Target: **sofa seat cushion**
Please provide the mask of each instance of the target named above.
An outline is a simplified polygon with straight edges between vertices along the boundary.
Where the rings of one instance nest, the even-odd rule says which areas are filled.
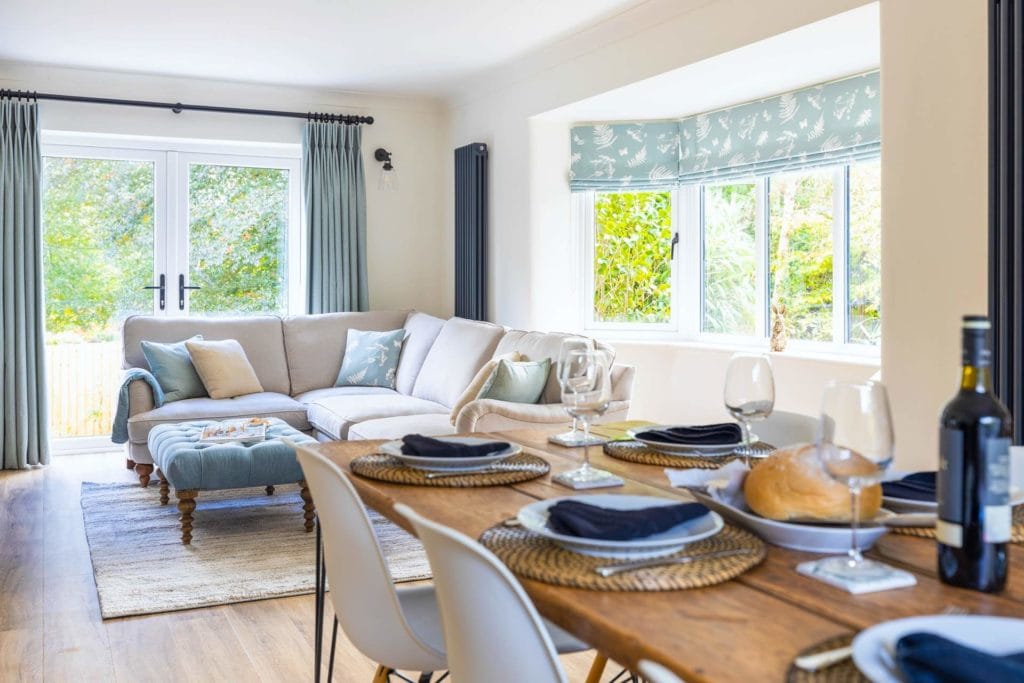
[[[344,387],[330,387],[321,389],[317,389],[295,395],[293,398],[298,401],[305,404],[312,403],[322,399],[330,398],[336,396],[356,396],[379,395],[395,395],[399,392],[383,387],[346,386]]]
[[[431,436],[449,435],[456,433],[448,414],[424,414],[393,417],[370,420],[352,425],[349,429],[348,440],[383,439],[398,439],[408,434],[421,434]]]
[[[308,415],[310,423],[319,431],[335,439],[347,439],[350,425],[369,420],[389,417],[438,413],[448,415],[449,409],[438,403],[396,393],[391,395],[362,395],[336,396],[319,400],[308,404]]]
[[[278,417],[299,431],[306,431],[310,429],[305,405],[286,395],[272,392],[261,392],[228,399],[197,398],[175,401],[149,411],[137,414],[128,419],[129,440],[134,443],[146,443],[150,432],[154,427],[161,424],[187,422],[199,420],[218,420],[245,417]]]

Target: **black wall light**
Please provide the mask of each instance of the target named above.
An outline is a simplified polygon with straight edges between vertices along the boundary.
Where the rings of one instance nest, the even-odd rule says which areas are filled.
[[[374,159],[382,164],[381,172],[379,177],[378,188],[384,191],[397,191],[398,187],[398,181],[397,174],[392,163],[392,154],[384,148],[377,148],[374,153]]]

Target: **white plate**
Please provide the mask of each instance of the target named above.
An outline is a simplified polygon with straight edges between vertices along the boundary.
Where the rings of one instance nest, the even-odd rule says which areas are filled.
[[[893,645],[904,635],[916,632],[927,632],[939,635],[966,646],[994,655],[1006,655],[1021,651],[1024,647],[1024,619],[982,616],[957,616],[935,615],[906,618],[880,623],[861,632],[853,641],[853,660],[858,669],[874,683],[900,683],[900,678],[889,668],[883,648],[888,645]]]
[[[461,458],[452,457],[444,458],[434,458],[408,455],[401,452],[402,440],[398,440],[384,443],[380,448],[380,452],[397,458],[404,464],[412,468],[433,471],[472,471],[485,469],[495,463],[518,454],[523,450],[519,444],[510,443],[508,447],[502,450],[496,451],[485,456]],[[492,442],[496,440],[476,437],[467,437],[451,436],[437,438],[455,443],[474,445]]]
[[[743,445],[742,441],[731,444],[716,444],[712,445],[692,444],[685,444],[655,440],[638,436],[646,431],[668,429],[683,425],[657,425],[636,428],[627,430],[627,434],[633,439],[655,449],[670,455],[691,455],[696,454],[702,457],[708,457],[732,455],[736,449]],[[752,442],[756,442],[756,437],[752,436]]]
[[[883,496],[883,503],[885,507],[895,512],[905,513],[926,512],[936,513],[938,507],[936,502],[916,500]],[[1010,505],[1013,507],[1024,504],[1024,490],[1015,487],[1010,490]],[[886,481],[897,481],[911,473],[907,472],[892,472],[886,477]]]
[[[517,518],[521,525],[528,530],[551,540],[569,550],[585,555],[616,558],[642,559],[662,556],[677,552],[688,544],[718,533],[725,525],[720,516],[713,512],[683,523],[661,533],[633,540],[621,541],[588,538],[559,534],[548,528],[548,508],[562,500],[571,500],[611,509],[632,510],[650,507],[673,505],[687,502],[683,500],[649,496],[606,494],[593,494],[562,497],[539,501],[525,506],[519,511]]]
[[[725,518],[750,531],[771,544],[797,550],[817,553],[838,554],[847,552],[850,547],[851,532],[849,527],[817,524],[803,524],[770,520],[716,500],[698,490],[692,490],[693,495],[702,503],[719,513]],[[863,551],[869,548],[889,530],[881,525],[859,527],[857,533],[858,543]]]

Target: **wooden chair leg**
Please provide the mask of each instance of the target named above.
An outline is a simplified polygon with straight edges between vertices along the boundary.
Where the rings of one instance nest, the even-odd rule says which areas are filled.
[[[178,499],[178,509],[180,514],[179,519],[181,524],[182,540],[183,544],[187,545],[191,544],[193,524],[193,515],[196,505],[195,499],[198,493],[198,490],[184,490],[175,492]]]
[[[266,495],[270,496],[274,494],[275,490],[275,486],[273,485],[269,485],[265,487],[266,493]]]
[[[161,505],[167,505],[169,501],[169,484],[162,471],[158,470],[157,472],[160,482],[160,499]]]
[[[143,488],[149,487],[150,477],[154,470],[154,465],[148,464],[137,463],[134,469],[139,478],[140,484]]]
[[[314,528],[314,522],[315,510],[311,494],[306,481],[303,480],[299,482],[300,490],[300,495],[304,503],[303,507],[305,524],[305,532],[311,532]]]
[[[595,657],[586,679],[586,683],[599,683],[602,676],[608,660],[607,656],[601,653],[597,653]]]
[[[379,665],[375,673],[373,678],[372,683],[388,683],[388,677],[391,670],[383,665]]]

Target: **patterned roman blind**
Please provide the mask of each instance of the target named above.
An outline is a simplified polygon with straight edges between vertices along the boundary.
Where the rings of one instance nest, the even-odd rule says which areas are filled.
[[[575,190],[645,188],[728,180],[878,157],[881,145],[879,72],[872,72],[670,122],[599,124],[572,128],[570,185]]]

